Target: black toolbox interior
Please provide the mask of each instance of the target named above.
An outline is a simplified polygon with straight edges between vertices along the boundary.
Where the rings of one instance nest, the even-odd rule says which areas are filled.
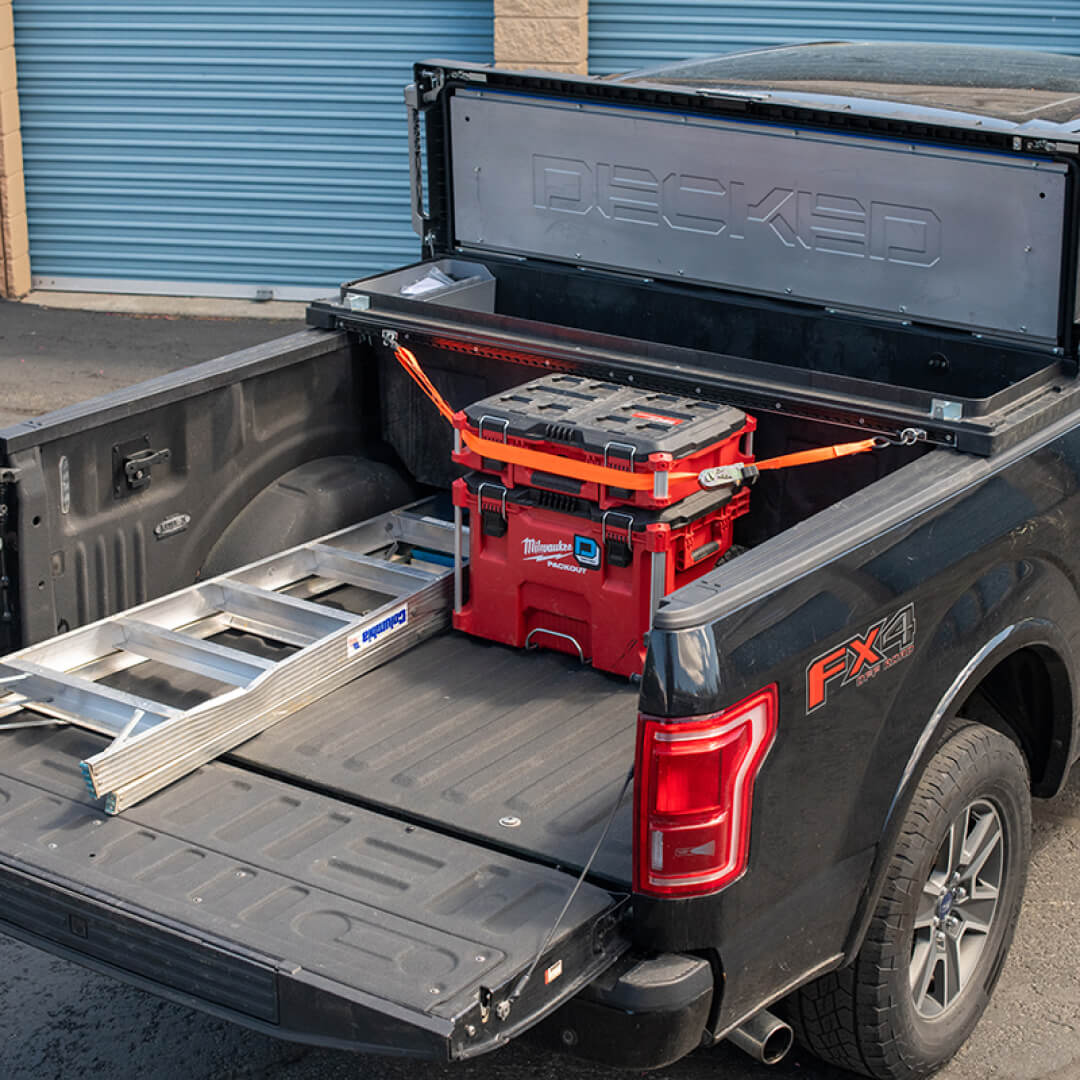
[[[373,310],[407,312],[438,306],[441,318],[459,309],[480,326],[491,320],[533,323],[687,349],[719,357],[736,357],[804,372],[815,372],[912,390],[963,403],[965,415],[981,415],[1054,378],[1063,369],[1059,358],[1045,350],[929,326],[906,325],[904,320],[886,321],[855,311],[828,310],[703,287],[637,278],[595,270],[584,272],[557,263],[489,258],[482,260],[442,259],[345,285],[344,298],[363,296]],[[401,295],[401,285],[423,277],[431,267],[447,267],[460,284],[416,298]]]

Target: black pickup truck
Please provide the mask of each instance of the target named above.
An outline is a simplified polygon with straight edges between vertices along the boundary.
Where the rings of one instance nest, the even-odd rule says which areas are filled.
[[[6,709],[0,734],[0,931],[167,997],[287,1039],[447,1061],[479,1055],[528,1030],[555,1047],[620,1066],[654,1068],[723,1038],[774,1061],[796,1036],[826,1061],[876,1078],[921,1076],[956,1052],[984,1010],[1010,945],[1029,861],[1030,798],[1055,795],[1077,755],[1080,387],[1077,377],[1079,59],[1030,53],[924,46],[823,45],[745,53],[614,79],[514,73],[441,60],[418,64],[408,94],[415,220],[422,260],[310,306],[307,331],[0,431],[0,654],[8,654],[419,498],[433,521],[449,514],[450,434],[393,359],[393,344],[406,343],[455,408],[525,382],[547,367],[733,405],[756,417],[759,458],[876,435],[882,450],[760,477],[730,558],[658,604],[640,680],[616,679],[557,652],[521,651],[447,631],[431,637],[126,811],[112,817],[85,791],[77,766],[102,744],[99,735]],[[149,663],[143,679],[178,703],[199,697],[198,678],[166,684]]]

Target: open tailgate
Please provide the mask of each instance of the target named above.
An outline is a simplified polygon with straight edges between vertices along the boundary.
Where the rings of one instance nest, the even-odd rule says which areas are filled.
[[[75,729],[41,727],[8,733],[0,773],[0,930],[169,997],[290,1039],[445,1060],[472,1056],[493,1048],[544,1016],[607,968],[628,946],[618,927],[623,898],[591,885],[583,885],[520,998],[505,1006],[516,983],[547,936],[575,881],[561,872],[215,761],[120,817],[107,817],[93,804],[72,765],[94,751],[98,737]]]

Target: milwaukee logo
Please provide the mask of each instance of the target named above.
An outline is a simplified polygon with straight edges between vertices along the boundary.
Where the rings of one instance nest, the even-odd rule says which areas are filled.
[[[566,562],[574,556],[574,547],[565,541],[544,542],[532,537],[527,537],[522,540],[523,556],[525,560],[544,564],[551,568],[579,574],[587,572],[584,566],[579,565],[575,562]]]
[[[569,543],[562,541],[547,543],[542,542],[534,538],[524,538],[522,542],[524,555],[529,558],[536,559],[545,559],[553,555],[561,556],[570,554],[573,548]]]
[[[690,175],[672,171],[665,174],[630,165],[539,155],[533,155],[533,202],[535,209],[558,214],[599,217],[613,226],[650,227],[719,238],[719,242],[751,242],[760,237],[784,249],[867,259],[927,269],[941,261],[941,221],[933,209],[892,203],[842,192],[804,190],[783,184],[753,187],[731,176]]]

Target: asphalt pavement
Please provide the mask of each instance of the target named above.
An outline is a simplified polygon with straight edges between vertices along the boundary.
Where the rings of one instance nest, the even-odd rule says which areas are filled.
[[[278,337],[304,327],[302,322],[262,319],[181,318],[46,308],[26,303],[0,302],[0,427],[190,365]]]
[[[308,1048],[261,1035],[153,997],[0,935],[0,1080],[65,1080],[76,1075],[122,1080],[218,1080],[235,1077],[268,1077],[283,1080],[435,1080],[448,1076],[460,1080],[603,1080],[627,1074],[540,1051],[523,1041],[461,1066],[436,1065]],[[938,1076],[943,1080],[1080,1080],[1080,773],[1057,800],[1036,803],[1033,858],[1025,904],[1012,952],[989,1010],[964,1049]],[[0,426],[298,329],[298,323],[267,320],[151,317],[55,310],[0,301]],[[797,1049],[778,1067],[765,1068],[726,1045],[698,1053],[653,1075],[664,1080],[834,1080],[842,1075]]]

